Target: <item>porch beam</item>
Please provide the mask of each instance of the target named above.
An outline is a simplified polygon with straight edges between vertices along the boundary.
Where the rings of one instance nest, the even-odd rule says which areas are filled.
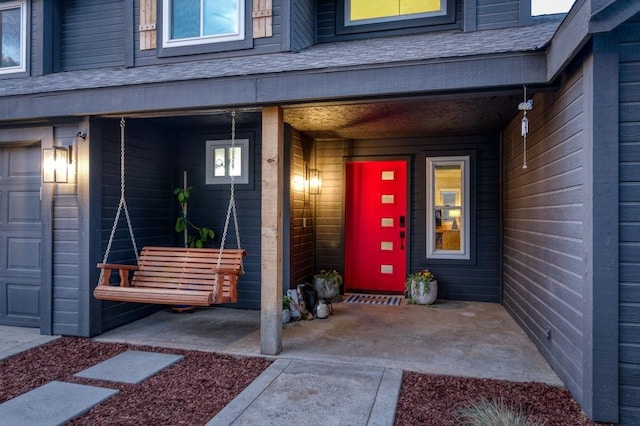
[[[282,351],[282,324],[281,320],[283,285],[283,234],[284,158],[284,130],[283,111],[280,106],[262,108],[262,181],[261,214],[261,353],[267,355],[276,355]]]

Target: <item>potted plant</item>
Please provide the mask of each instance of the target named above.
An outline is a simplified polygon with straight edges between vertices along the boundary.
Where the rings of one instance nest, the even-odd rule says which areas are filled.
[[[282,323],[284,324],[288,323],[291,319],[291,313],[290,308],[292,301],[291,297],[290,297],[286,295],[282,297]]]
[[[435,276],[427,268],[420,271],[411,273],[407,278],[405,284],[405,293],[409,299],[409,303],[424,304],[433,304],[437,298],[437,280],[435,280]]]
[[[321,270],[318,274],[314,275],[313,283],[318,295],[318,299],[323,299],[331,301],[334,298],[339,295],[341,285],[343,281],[341,275],[335,270]]]

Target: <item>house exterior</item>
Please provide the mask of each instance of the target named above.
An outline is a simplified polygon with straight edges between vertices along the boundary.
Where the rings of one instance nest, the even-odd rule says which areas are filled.
[[[0,324],[39,327],[43,334],[92,336],[154,312],[157,306],[99,301],[92,298],[121,195],[121,141],[125,140],[126,197],[137,245],[180,245],[180,236],[173,230],[177,206],[172,190],[183,185],[184,172],[195,189],[189,205],[191,220],[222,233],[233,173],[243,248],[248,251],[236,308],[261,309],[263,353],[274,354],[281,350],[280,300],[283,290],[305,281],[321,268],[344,271],[345,290],[402,292],[405,274],[425,267],[437,274],[441,298],[502,303],[530,337],[591,419],[624,424],[640,424],[640,107],[640,2],[629,0],[578,0],[566,16],[531,17],[531,0],[453,0],[381,2],[356,0],[230,0],[212,9],[213,2],[168,0],[1,0],[0,9]],[[108,261],[134,263],[136,257],[123,219],[116,228]],[[42,162],[54,149],[70,156],[55,176],[42,172]],[[241,162],[238,170],[228,166],[232,138]],[[312,188],[317,171],[321,172],[322,188]],[[230,111],[236,111],[234,138]]]

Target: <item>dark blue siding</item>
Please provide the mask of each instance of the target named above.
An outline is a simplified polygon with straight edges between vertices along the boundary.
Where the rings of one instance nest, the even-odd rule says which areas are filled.
[[[314,41],[314,2],[310,0],[300,0],[292,2],[291,21],[291,51],[297,51],[312,45]]]
[[[516,0],[477,0],[477,30],[504,28],[519,26],[520,20],[520,8],[523,2]]]
[[[635,22],[625,25],[621,31],[619,84],[620,110],[619,157],[620,161],[619,190],[619,233],[620,239],[619,262],[619,271],[620,289],[619,293],[620,365],[620,424],[640,424],[640,257],[640,19],[636,18]]]
[[[171,172],[172,158],[170,132],[157,125],[134,120],[127,120],[125,130],[125,151],[126,199],[137,244],[138,250],[147,245],[171,245],[173,236],[172,207],[172,176]],[[101,123],[102,163],[102,206],[101,211],[102,237],[102,256],[106,248],[120,198],[120,126],[118,120],[105,120]],[[129,303],[119,303],[102,301],[102,331],[116,327],[146,315],[158,307]],[[122,212],[108,262],[135,264],[135,257],[125,218]],[[102,257],[91,263],[102,262]]]
[[[175,187],[182,186],[183,171],[187,171],[189,184],[195,187],[189,203],[189,212],[190,220],[199,225],[203,225],[213,229],[216,234],[212,247],[219,247],[223,231],[230,193],[230,185],[204,185],[205,159],[205,140],[230,140],[230,126],[222,128],[203,127],[189,132],[183,131],[176,133],[174,150],[176,162],[172,181]],[[245,274],[241,276],[238,285],[238,303],[234,307],[260,309],[261,249],[261,211],[260,207],[261,199],[261,143],[259,128],[237,128],[237,139],[249,139],[250,149],[250,183],[246,185],[236,184],[235,194],[242,247],[248,252],[244,262]],[[236,248],[235,230],[231,219],[225,247]],[[178,239],[174,237],[174,242],[178,244]]]
[[[59,44],[61,67],[62,71],[124,65],[125,47],[125,29],[124,2],[120,0],[61,0],[60,5],[61,32]]]

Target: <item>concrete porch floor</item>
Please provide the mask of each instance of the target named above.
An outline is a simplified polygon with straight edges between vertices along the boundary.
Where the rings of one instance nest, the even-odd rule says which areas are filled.
[[[333,304],[333,315],[327,319],[292,322],[283,326],[283,350],[276,358],[296,359],[326,362],[329,369],[332,362],[399,369],[424,373],[500,379],[516,381],[534,381],[557,385],[563,384],[529,339],[501,305],[491,303],[440,301],[431,306],[408,305],[404,302],[399,306],[366,305],[342,302]],[[167,309],[96,337],[96,341],[117,342],[208,351],[249,356],[260,356],[260,312],[217,307],[197,309],[194,313],[176,314]]]

